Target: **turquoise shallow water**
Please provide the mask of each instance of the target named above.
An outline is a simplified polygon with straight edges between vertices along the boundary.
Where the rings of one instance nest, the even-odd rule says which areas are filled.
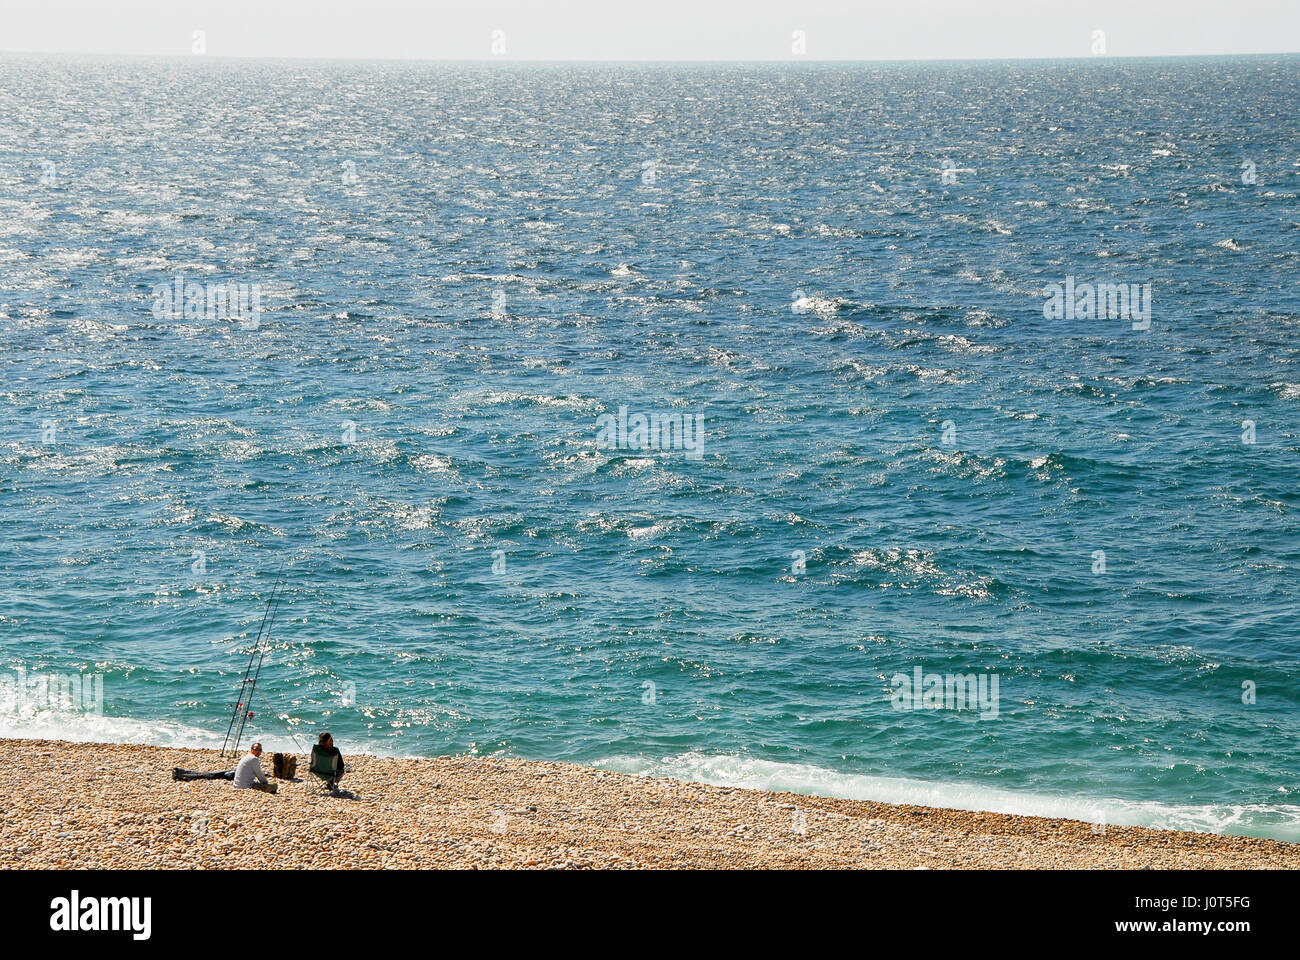
[[[346,753],[504,753],[748,785],[1300,839],[1300,631],[1296,626],[1300,164],[1298,57],[918,65],[506,66],[0,57],[0,671],[0,734],[218,744],[272,581],[285,563],[287,585],[250,730],[274,746],[329,726]],[[1108,317],[1045,318],[1045,286],[1070,278],[1151,286],[1150,329]],[[621,408],[701,417],[699,456],[609,446],[596,420]],[[997,710],[895,709],[899,680],[915,670],[997,678]],[[261,322],[165,314],[155,288],[184,281],[257,285]],[[14,680],[101,674],[101,711],[86,713]]]

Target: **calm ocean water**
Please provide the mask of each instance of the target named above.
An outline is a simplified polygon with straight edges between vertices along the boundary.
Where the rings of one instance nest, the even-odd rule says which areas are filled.
[[[271,585],[284,563],[286,588],[250,729],[274,747],[329,727],[345,750],[395,754],[503,753],[755,786],[1300,839],[1299,425],[1300,57],[877,65],[550,66],[2,57],[0,72],[0,734],[218,745]],[[702,424],[694,451],[613,446],[596,419],[621,409]],[[915,670],[997,683],[992,709],[913,709],[895,693]],[[1048,317],[1046,286],[1146,288],[1148,315]],[[100,711],[40,694],[40,678],[102,675]],[[247,284],[256,320],[204,312],[224,284]]]

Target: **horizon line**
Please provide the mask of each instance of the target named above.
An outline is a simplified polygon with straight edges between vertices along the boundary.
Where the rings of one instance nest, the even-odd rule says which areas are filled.
[[[1288,57],[1300,56],[1300,51],[1169,54],[1106,54],[1028,57],[1020,56],[957,57],[857,58],[822,58],[803,56],[790,56],[779,58],[710,59],[688,58],[529,58],[502,56],[472,57],[404,57],[328,56],[293,54],[220,54],[110,52],[86,50],[0,50],[0,56],[99,57],[109,59],[217,60],[234,61],[293,61],[339,63],[484,64],[554,65],[563,64],[640,65],[676,65],[689,64],[714,65],[779,64],[895,64],[918,63],[1028,63],[1125,60],[1177,60]]]

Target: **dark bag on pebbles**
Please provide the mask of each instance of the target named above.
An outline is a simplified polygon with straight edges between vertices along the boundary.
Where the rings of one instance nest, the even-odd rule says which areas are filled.
[[[273,776],[277,779],[293,780],[296,772],[297,760],[296,756],[287,755],[278,752],[273,754],[272,759]]]

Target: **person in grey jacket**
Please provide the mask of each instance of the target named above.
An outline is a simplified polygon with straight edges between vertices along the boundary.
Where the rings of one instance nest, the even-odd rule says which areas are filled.
[[[272,784],[261,768],[260,757],[263,751],[261,743],[256,741],[250,748],[250,752],[242,758],[236,767],[234,777],[234,788],[239,789],[257,789],[272,793],[276,793],[276,786]]]

